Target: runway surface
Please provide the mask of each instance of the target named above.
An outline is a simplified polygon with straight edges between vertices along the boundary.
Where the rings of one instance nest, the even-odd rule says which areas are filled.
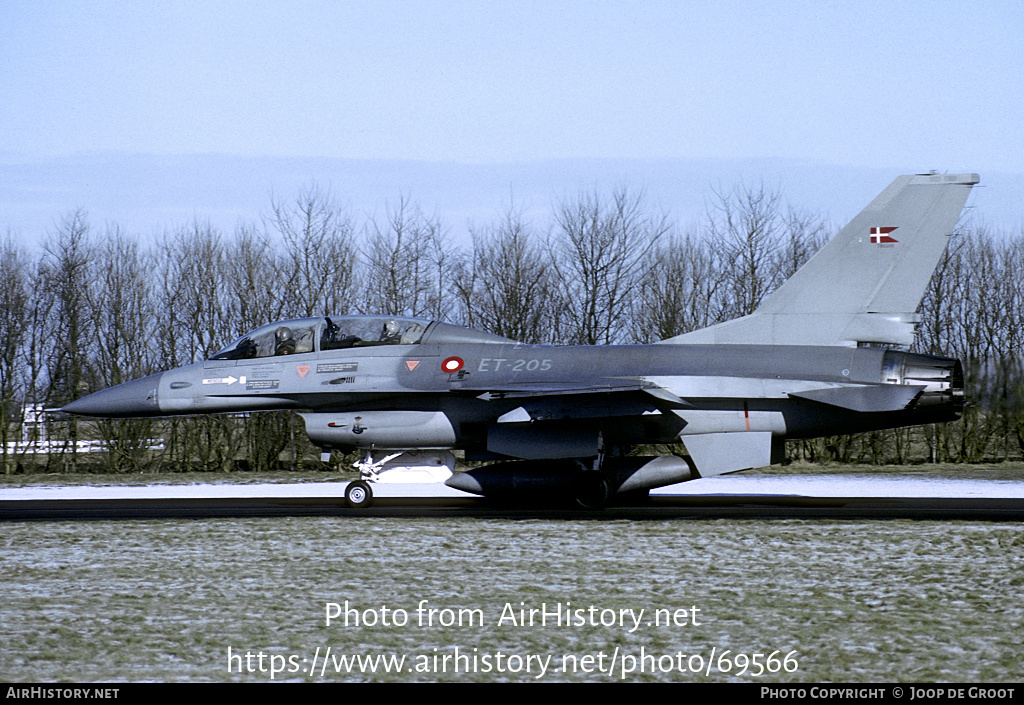
[[[133,519],[244,516],[401,516],[554,517],[606,519],[768,518],[826,519],[843,518],[888,519],[960,519],[1006,521],[1024,521],[1024,481],[938,478],[912,475],[846,474],[836,475],[749,476],[735,475],[691,481],[653,490],[648,501],[640,506],[614,506],[598,510],[551,507],[501,506],[438,483],[374,483],[374,500],[371,508],[351,509],[344,500],[345,481],[285,484],[211,484],[127,486],[76,486],[0,488],[0,520]]]

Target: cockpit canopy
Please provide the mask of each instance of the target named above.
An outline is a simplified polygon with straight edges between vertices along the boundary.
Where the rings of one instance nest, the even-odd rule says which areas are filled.
[[[389,316],[333,316],[318,318],[294,319],[268,324],[240,338],[212,356],[212,360],[227,360],[259,358],[349,348],[385,345],[407,345],[420,343],[426,330],[433,323],[428,320],[409,317]]]

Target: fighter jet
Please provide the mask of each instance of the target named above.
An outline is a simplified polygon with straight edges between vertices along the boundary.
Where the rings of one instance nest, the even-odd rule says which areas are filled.
[[[102,417],[146,417],[287,409],[300,413],[311,441],[329,458],[332,450],[361,450],[360,479],[346,487],[346,500],[354,507],[372,502],[372,485],[396,470],[435,465],[453,471],[456,448],[470,461],[497,461],[448,477],[449,486],[497,500],[534,502],[570,500],[591,508],[642,497],[652,488],[781,462],[784,441],[956,420],[965,405],[962,363],[951,358],[909,353],[922,297],[978,175],[933,174],[900,176],[750,315],[648,345],[569,346],[531,345],[443,322],[406,317],[339,315],[274,322],[244,335],[204,362],[174,369],[91,394],[62,408],[68,413]],[[678,455],[635,456],[635,449],[665,444],[686,449]]]

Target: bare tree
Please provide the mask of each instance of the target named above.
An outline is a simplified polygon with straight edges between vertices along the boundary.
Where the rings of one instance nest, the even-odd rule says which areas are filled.
[[[283,277],[278,266],[278,255],[266,234],[257,228],[247,225],[237,227],[234,240],[225,247],[225,275],[224,280],[233,332],[240,335],[265,324],[288,316],[284,311],[302,307],[302,301],[293,296],[292,287],[286,284],[287,278]]]
[[[207,359],[234,336],[245,332],[231,319],[227,304],[229,300],[225,290],[223,273],[226,268],[225,247],[222,235],[208,224],[197,221],[175,232],[170,248],[165,248],[171,258],[166,264],[170,269],[170,290],[175,296],[174,313],[179,323],[178,334],[185,346],[181,353],[181,364]]]
[[[8,443],[18,435],[11,433],[12,425],[16,431],[20,428],[23,408],[27,400],[28,389],[25,384],[24,364],[25,336],[30,324],[29,265],[27,254],[19,248],[7,237],[0,248],[0,465],[4,474],[10,474],[14,465],[14,456],[9,452]]]
[[[799,210],[790,206],[782,217],[783,227],[783,234],[776,260],[776,276],[775,287],[779,286],[787,280],[829,240],[831,227],[820,215],[807,211]]]
[[[64,218],[54,234],[45,239],[42,269],[42,295],[52,300],[45,338],[49,343],[45,353],[49,385],[49,391],[46,402],[48,406],[66,403],[88,391],[86,376],[90,355],[89,345],[94,318],[89,305],[88,291],[93,277],[92,265],[93,251],[89,226],[84,212],[78,210]],[[78,419],[72,418],[67,421],[68,452],[60,455],[65,469],[73,471],[77,465],[77,443],[79,435]]]
[[[444,282],[438,279],[445,273],[444,267],[434,267],[446,261],[446,257],[435,251],[441,241],[442,226],[438,219],[425,217],[418,207],[410,205],[403,196],[394,210],[389,210],[384,223],[371,218],[368,228],[364,255],[365,265],[365,285],[362,300],[357,307],[363,312],[390,315],[435,316],[443,306],[438,296],[444,291]]]
[[[283,238],[284,248],[279,265],[280,275],[278,281],[270,283],[280,287],[285,310],[291,315],[305,317],[348,312],[354,304],[356,251],[353,239],[353,227],[350,219],[333,204],[329,195],[315,185],[308,188],[292,203],[274,202],[270,227]]]
[[[96,275],[87,291],[93,316],[92,336],[95,353],[92,371],[97,389],[112,386],[150,373],[153,369],[155,325],[149,278],[151,264],[148,257],[141,252],[137,242],[115,226],[95,248],[95,259],[98,265]]]
[[[632,339],[639,343],[651,343],[705,327],[717,322],[718,300],[724,277],[723,268],[715,250],[694,235],[662,239],[656,248],[649,252],[643,266],[646,273],[638,286],[634,305]]]
[[[607,202],[599,193],[582,194],[574,201],[562,201],[556,213],[557,229],[550,243],[555,278],[558,287],[567,329],[556,335],[556,341],[578,344],[609,344],[623,341],[629,326],[632,296],[642,275],[645,258],[669,227],[666,216],[652,217],[643,212],[643,193],[631,193],[624,187],[615,191]]]
[[[778,247],[784,225],[779,215],[779,192],[768,190],[763,184],[756,188],[740,185],[729,191],[715,190],[706,212],[706,229],[709,240],[714,242],[727,266],[723,320],[734,318],[752,313],[775,287],[780,273]]]
[[[152,373],[156,367],[154,338],[157,332],[149,287],[150,259],[141,252],[137,242],[116,227],[107,232],[105,238],[95,247],[96,275],[88,292],[93,318],[93,353],[89,386],[92,390],[105,388]],[[96,425],[109,453],[110,466],[113,471],[140,470],[148,465],[148,446],[154,423],[151,419],[106,419],[97,421]]]
[[[430,289],[428,296],[426,313],[428,317],[437,320],[451,320],[455,315],[456,304],[454,278],[459,259],[457,251],[449,244],[446,230],[437,216],[425,220],[424,240],[426,244],[425,256],[429,272]]]
[[[526,343],[548,342],[551,334],[551,267],[521,214],[510,209],[497,225],[471,230],[473,241],[472,253],[460,261],[456,277],[456,287],[461,309],[461,320],[466,325]]]
[[[171,339],[162,345],[178,365],[205,360],[236,336],[246,332],[231,315],[229,288],[225,285],[226,249],[221,234],[209,225],[197,221],[164,238],[160,245],[162,264],[158,276],[162,283],[158,290],[158,329],[167,331]],[[166,444],[168,462],[185,467],[194,466],[204,470],[228,470],[233,467],[243,443],[238,421],[228,415],[177,418],[168,424]]]

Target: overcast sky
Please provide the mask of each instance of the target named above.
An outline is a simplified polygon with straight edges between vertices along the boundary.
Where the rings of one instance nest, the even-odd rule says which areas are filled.
[[[658,159],[738,159],[766,156],[877,169],[1024,173],[1024,12],[1019,0],[968,2],[680,1],[417,2],[413,1],[197,2],[3,0],[0,11],[0,158],[31,161],[110,151],[128,155],[228,155],[252,157],[315,157],[502,164],[569,158]]]

